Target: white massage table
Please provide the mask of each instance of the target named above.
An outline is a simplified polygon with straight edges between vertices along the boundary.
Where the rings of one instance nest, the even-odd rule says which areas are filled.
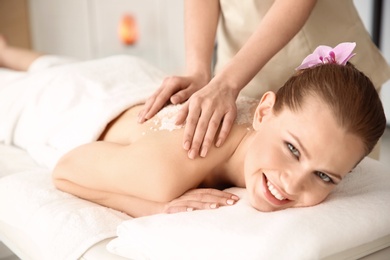
[[[22,259],[42,260],[107,259],[121,259],[120,255],[137,260],[144,259],[225,259],[354,259],[372,254],[389,255],[390,247],[390,170],[376,161],[367,158],[342,182],[325,202],[315,207],[266,213],[255,211],[248,203],[244,189],[231,189],[242,198],[236,205],[207,211],[197,211],[168,215],[164,214],[134,219],[120,212],[89,202],[59,191],[53,186],[49,169],[38,166],[31,158],[51,166],[64,150],[95,139],[101,134],[101,129],[124,109],[140,102],[150,95],[161,82],[163,76],[161,72],[135,57],[119,56],[95,61],[66,65],[38,71],[27,77],[27,83],[22,80],[1,89],[0,104],[8,104],[12,109],[0,112],[4,118],[0,126],[0,136],[10,143],[22,143],[29,154],[17,148],[0,144],[0,240]],[[53,113],[57,109],[67,113]]]
[[[118,255],[132,256],[136,259],[211,259],[218,256],[233,260],[236,253],[246,259],[254,258],[255,251],[245,247],[252,241],[260,247],[264,241],[286,237],[286,241],[265,246],[270,250],[275,250],[264,255],[273,254],[284,257],[280,252],[291,250],[288,259],[390,259],[390,170],[374,160],[367,158],[358,166],[354,177],[359,178],[365,183],[353,190],[347,186],[355,181],[350,177],[344,186],[339,189],[323,204],[310,208],[273,213],[261,213],[253,211],[246,203],[245,196],[242,189],[237,190],[242,199],[236,206],[223,208],[213,211],[202,211],[169,215],[159,215],[131,220],[128,216],[55,190],[50,181],[50,174],[47,169],[37,166],[27,153],[17,148],[0,144],[0,240],[20,258],[41,260],[48,259],[125,259]],[[111,246],[111,253],[107,249],[107,244],[115,238],[118,225],[124,230],[133,224],[137,225],[133,238],[134,244],[124,236],[116,239]],[[224,247],[225,239],[237,237],[244,243],[234,242],[227,250],[225,255],[218,249]],[[325,211],[331,216],[333,208],[337,208],[339,215],[334,217],[334,222],[322,217]],[[308,217],[310,213],[319,214],[318,225],[313,225]],[[277,228],[268,231],[266,227],[272,227],[272,221],[281,224],[283,229]],[[254,218],[267,225],[260,229],[258,233],[254,231],[259,224]],[[361,216],[357,215],[367,206],[372,211]],[[294,244],[303,237],[311,238],[300,242],[293,253]],[[343,237],[343,243],[337,242],[338,236]],[[352,234],[344,234],[344,230],[352,230]],[[69,232],[75,227],[74,236]],[[152,249],[153,253],[146,252],[147,248]],[[238,223],[240,216],[246,217]],[[0,256],[7,254],[0,251]],[[232,229],[223,227],[230,225]],[[302,221],[296,222],[301,217]]]

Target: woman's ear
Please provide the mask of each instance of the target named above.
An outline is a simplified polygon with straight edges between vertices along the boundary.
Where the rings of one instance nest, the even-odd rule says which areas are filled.
[[[270,91],[264,94],[261,99],[258,105],[254,114],[253,123],[253,128],[257,131],[262,121],[273,114],[273,110],[272,110],[275,103],[276,97],[275,93]]]

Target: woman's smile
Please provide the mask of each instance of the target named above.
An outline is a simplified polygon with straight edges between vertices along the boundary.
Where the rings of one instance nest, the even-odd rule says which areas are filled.
[[[245,140],[249,144],[246,148],[244,173],[246,185],[252,205],[260,211],[273,211],[293,207],[306,207],[316,205],[325,199],[339,181],[335,181],[340,174],[340,180],[353,168],[355,163],[363,155],[361,141],[354,136],[346,132],[340,127],[327,106],[314,97],[308,97],[300,111],[292,111],[286,108],[279,114],[274,114],[270,108],[274,97],[269,94],[258,107],[253,126],[254,131],[251,137]],[[317,117],[321,113],[321,120]]]
[[[287,195],[281,192],[279,188],[275,185],[274,185],[269,181],[264,173],[263,174],[262,183],[264,196],[270,203],[275,205],[278,206],[284,205],[290,202],[292,200],[287,199]]]

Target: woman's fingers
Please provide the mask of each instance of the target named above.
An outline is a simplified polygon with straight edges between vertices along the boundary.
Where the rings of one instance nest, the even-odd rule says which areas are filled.
[[[173,213],[189,211],[198,210],[211,209],[215,209],[224,206],[234,205],[239,199],[236,195],[226,192],[214,189],[195,189],[187,192],[180,197],[167,204],[164,211],[166,213]]]
[[[188,197],[194,198],[201,201],[212,201],[216,202],[213,200],[217,199],[223,202],[226,199],[232,199],[238,201],[239,197],[236,195],[232,193],[211,188],[197,188],[199,189],[194,189],[190,190],[183,194],[180,198],[190,198]]]
[[[176,204],[168,207],[165,209],[164,213],[167,213],[172,214],[170,213],[188,212],[196,210],[215,209],[221,207],[216,203],[206,203],[194,201],[187,201],[185,202],[181,202],[180,204]]]

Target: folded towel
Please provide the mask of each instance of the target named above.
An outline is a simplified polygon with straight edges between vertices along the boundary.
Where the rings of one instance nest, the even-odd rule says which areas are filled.
[[[31,170],[6,176],[0,179],[0,221],[14,228],[23,232],[23,237],[28,241],[33,241],[35,259],[47,260],[56,259],[72,260],[79,259],[86,250],[96,243],[107,238],[115,236],[115,230],[118,225],[125,220],[131,219],[128,215],[75,197],[69,194],[59,191],[53,186],[49,170],[36,168],[35,170]]]
[[[155,91],[162,81],[164,74],[144,61],[130,56],[114,56],[105,59],[74,63],[57,67],[50,68],[32,73],[26,73],[24,77],[0,88],[0,142],[16,145],[28,151],[33,158],[42,164],[50,168],[54,166],[61,155],[73,148],[82,144],[96,140],[109,122],[126,109],[142,102]]]
[[[306,208],[289,209],[275,212],[265,213],[254,210],[249,204],[244,189],[229,189],[242,198],[236,205],[212,210],[198,211],[167,215],[160,215],[128,220],[120,224],[117,230],[118,237],[108,244],[108,250],[115,254],[132,259],[167,259],[171,260],[178,259],[248,259],[320,259],[353,247],[361,245],[390,234],[390,178],[389,169],[374,160],[366,158],[336,189],[325,202],[317,206]]]

